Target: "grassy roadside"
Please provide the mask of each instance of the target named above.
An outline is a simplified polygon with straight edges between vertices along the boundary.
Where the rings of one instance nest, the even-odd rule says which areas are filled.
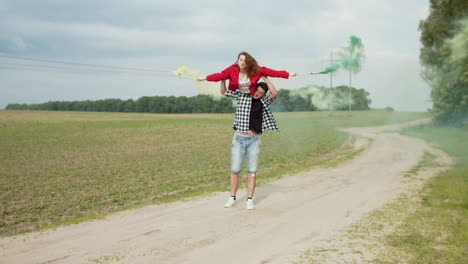
[[[468,128],[457,128],[437,127],[428,125],[404,130],[404,134],[424,139],[447,153],[456,160],[453,168],[428,181],[421,192],[421,200],[415,213],[407,218],[397,232],[386,237],[386,243],[397,252],[409,256],[408,263],[465,263],[468,258],[468,149],[466,145],[468,141]]]
[[[212,114],[172,115],[108,113],[0,111],[0,202],[2,206],[0,213],[0,236],[9,235],[36,229],[102,217],[109,213],[154,203],[160,203],[207,193],[227,190],[229,174],[229,143],[232,137],[232,114]],[[355,112],[352,114],[336,112],[332,113],[280,113],[276,114],[281,129],[281,133],[267,133],[262,136],[261,173],[260,183],[267,182],[285,175],[306,170],[316,166],[330,165],[353,156],[358,152],[350,146],[347,134],[337,131],[336,127],[379,125],[408,121],[428,116],[423,113]]]
[[[402,176],[412,187],[395,201],[386,205],[382,208],[375,210],[341,234],[320,246],[304,252],[296,263],[322,263],[326,262],[347,263],[374,263],[378,264],[403,263],[464,263],[468,257],[468,150],[463,142],[468,142],[468,129],[437,127],[430,124],[404,130],[403,134],[424,139],[447,153],[455,159],[454,167],[441,173],[425,182],[422,188],[418,187],[422,180],[421,175],[435,165],[435,155],[426,152],[422,161]]]

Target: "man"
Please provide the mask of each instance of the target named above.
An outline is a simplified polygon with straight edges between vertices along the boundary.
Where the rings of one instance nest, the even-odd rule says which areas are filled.
[[[244,158],[246,158],[247,172],[247,196],[246,207],[250,210],[255,208],[253,200],[253,195],[255,190],[257,169],[261,142],[260,135],[267,130],[280,131],[275,119],[268,107],[271,104],[276,93],[275,87],[267,77],[261,77],[266,82],[261,82],[256,85],[256,90],[253,96],[248,93],[244,93],[238,90],[233,91],[226,89],[225,81],[222,81],[220,89],[222,94],[229,98],[237,99],[237,107],[233,127],[235,131],[232,141],[231,154],[231,166],[230,189],[231,195],[226,203],[223,207],[232,207],[236,202],[236,195],[239,182],[240,172]],[[272,91],[269,96],[264,96],[268,90]]]

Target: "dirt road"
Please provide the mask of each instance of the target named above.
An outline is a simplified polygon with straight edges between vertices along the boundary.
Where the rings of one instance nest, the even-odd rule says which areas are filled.
[[[424,141],[399,135],[397,131],[402,127],[431,121],[420,120],[398,126],[346,129],[359,136],[355,147],[366,147],[359,156],[334,168],[320,169],[284,178],[258,188],[256,192],[256,210],[245,210],[245,190],[239,191],[238,204],[233,208],[222,208],[228,193],[220,193],[194,200],[147,207],[116,214],[104,219],[63,227],[53,230],[0,239],[0,263],[279,263],[290,263],[304,250],[335,234],[370,211],[397,197],[404,187],[401,174],[418,164],[426,150],[436,155],[444,155],[439,151],[433,150]]]

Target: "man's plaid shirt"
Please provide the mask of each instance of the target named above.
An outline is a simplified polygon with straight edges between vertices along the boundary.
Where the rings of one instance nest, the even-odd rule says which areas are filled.
[[[226,93],[226,97],[238,100],[237,101],[237,106],[234,123],[234,127],[238,132],[245,133],[249,132],[250,110],[251,112],[252,98],[250,93],[243,93],[238,90],[233,91],[229,89]],[[260,99],[263,105],[262,118],[262,132],[265,132],[266,130],[279,131],[279,128],[275,119],[268,107],[273,102],[269,96],[264,96]]]

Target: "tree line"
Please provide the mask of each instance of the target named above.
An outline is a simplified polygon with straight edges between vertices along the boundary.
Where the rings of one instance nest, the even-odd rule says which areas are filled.
[[[311,85],[294,90],[282,89],[278,91],[278,95],[275,103],[271,107],[272,111],[281,112],[309,111],[324,110],[336,110],[340,111],[344,110],[348,110],[350,100],[351,102],[352,110],[370,110],[371,99],[369,98],[370,94],[365,90],[347,86],[341,86],[330,88],[319,86]]]
[[[178,97],[172,96],[145,96],[136,100],[130,99],[126,100],[116,99],[106,99],[93,101],[89,100],[81,101],[50,101],[45,103],[33,104],[8,104],[6,107],[7,110],[40,110],[63,111],[81,111],[104,112],[127,112],[150,113],[226,113],[233,112],[234,110],[231,100],[227,98],[216,98],[210,95],[205,95],[201,94],[196,96],[190,97],[182,96]]]
[[[105,112],[127,112],[150,113],[231,113],[235,111],[235,101],[224,97],[215,97],[211,95],[200,94],[192,97],[181,96],[177,97],[173,96],[148,96],[142,97],[136,100],[106,99],[93,101],[89,100],[81,101],[50,101],[45,103],[33,104],[7,104],[6,110],[39,110],[62,111],[82,111]],[[327,109],[331,106],[333,110],[346,110],[348,106],[348,99],[350,90],[351,92],[352,110],[370,110],[369,105],[371,101],[369,98],[369,93],[363,89],[350,88],[347,86],[340,86],[332,89],[323,87],[309,86],[295,90],[279,89],[277,98],[271,107],[272,111],[279,112],[312,111]]]
[[[433,104],[432,110],[434,114],[436,122],[443,124],[462,126],[468,121],[468,1],[464,0],[430,0],[430,12],[428,18],[420,22],[419,29],[421,32],[420,40],[423,46],[420,50],[420,60],[423,67],[423,76],[430,85]]]

